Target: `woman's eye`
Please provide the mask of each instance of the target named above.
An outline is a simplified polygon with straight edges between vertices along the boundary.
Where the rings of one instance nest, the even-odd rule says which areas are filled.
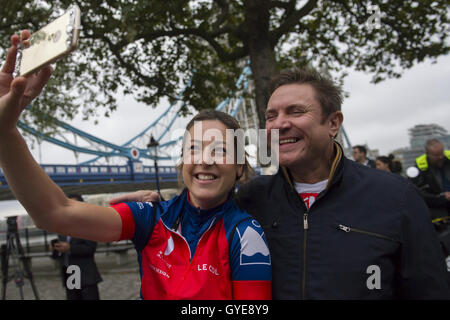
[[[195,145],[191,145],[190,147],[190,151],[193,152],[197,152],[201,149],[199,147]]]
[[[224,154],[226,153],[226,149],[222,147],[216,147],[214,150],[215,153],[218,154]]]

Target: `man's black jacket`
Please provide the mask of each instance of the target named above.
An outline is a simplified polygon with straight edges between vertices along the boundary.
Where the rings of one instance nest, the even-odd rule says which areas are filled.
[[[336,156],[331,171],[327,189],[320,194],[308,212],[303,202],[293,187],[289,172],[283,167],[275,176],[261,176],[240,187],[236,195],[237,204],[248,211],[263,225],[271,254],[273,270],[273,299],[438,299],[449,298],[444,258],[425,204],[414,186],[399,176],[366,167],[345,158],[339,145],[336,145]]]
[[[78,238],[72,238],[70,240],[70,249],[69,253],[63,253],[58,258],[61,264],[61,270],[63,282],[63,286],[65,286],[67,277],[69,276],[66,271],[68,265],[76,265],[80,267],[81,275],[81,287],[84,288],[84,287],[94,285],[102,281],[102,279],[95,261],[95,254],[97,246],[97,242]],[[60,241],[66,241],[66,236],[59,235],[58,237]]]
[[[440,169],[429,165],[426,170],[420,170],[420,173],[418,177],[411,179],[414,184],[419,188],[421,194],[429,208],[431,213],[431,218],[434,219],[441,217],[448,216],[450,213],[450,202],[445,198],[444,194],[443,183],[440,171]],[[443,170],[448,178],[450,176],[450,160],[444,157]]]

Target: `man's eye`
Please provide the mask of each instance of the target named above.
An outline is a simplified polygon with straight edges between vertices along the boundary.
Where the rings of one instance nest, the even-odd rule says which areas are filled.
[[[305,113],[305,111],[301,109],[296,109],[292,111],[292,114],[297,115]]]

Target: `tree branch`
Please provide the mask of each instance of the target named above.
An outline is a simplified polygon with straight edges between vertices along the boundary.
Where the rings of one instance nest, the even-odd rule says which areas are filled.
[[[268,4],[269,9],[276,8],[282,8],[286,10],[290,10],[295,9],[296,0],[291,0],[290,2],[276,1],[270,1],[269,6]]]
[[[120,53],[120,49],[123,48],[119,45],[116,45],[112,42],[110,38],[103,34],[96,37],[93,37],[103,41],[107,44],[109,48],[112,53],[117,59],[121,66],[128,70],[129,70],[135,74],[146,83],[150,87],[154,82],[152,78],[147,76],[143,74],[136,68],[136,64],[134,63],[129,63],[125,61]]]
[[[228,33],[238,33],[237,28],[225,27],[217,31],[210,34],[203,30],[196,28],[185,28],[181,29],[174,26],[171,26],[172,29],[167,31],[163,30],[147,32],[139,37],[147,41],[151,41],[161,37],[191,36],[195,36],[200,38],[206,41],[214,50],[217,54],[220,60],[224,62],[228,61],[232,61],[246,56],[246,52],[244,48],[237,48],[235,51],[230,53],[223,49],[221,45],[214,39],[218,36]]]
[[[318,0],[309,0],[303,7],[298,10],[293,11],[289,14],[281,25],[276,29],[271,32],[270,35],[272,45],[275,45],[281,37],[285,34],[289,32],[289,30],[297,25],[301,19],[303,17],[309,14],[316,6]]]
[[[336,3],[337,5],[341,5],[344,9],[346,11],[352,16],[355,18],[358,23],[362,23],[367,20],[367,17],[363,17],[353,12],[351,9],[345,1],[333,0],[332,2]]]
[[[227,1],[221,0],[214,0],[215,3],[220,7],[221,11],[221,12],[218,17],[217,21],[213,24],[212,29],[214,30],[219,28],[226,19],[229,13],[229,4]]]

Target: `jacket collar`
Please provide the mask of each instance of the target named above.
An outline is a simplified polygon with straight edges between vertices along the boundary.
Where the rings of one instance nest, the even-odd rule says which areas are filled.
[[[334,140],[334,158],[332,163],[330,172],[328,178],[328,182],[326,188],[327,191],[330,187],[338,181],[339,181],[342,175],[343,159],[343,152],[342,148],[338,142]],[[280,170],[285,179],[288,183],[293,190],[294,188],[294,182],[291,174],[288,168],[284,166],[280,166]]]

